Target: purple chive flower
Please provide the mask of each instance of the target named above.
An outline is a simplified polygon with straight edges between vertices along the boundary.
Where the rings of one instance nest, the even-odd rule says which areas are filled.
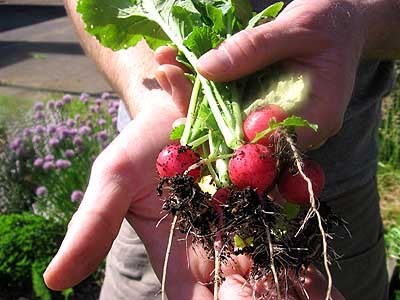
[[[62,99],[64,102],[65,103],[70,103],[72,100],[72,96],[69,94],[65,94]]]
[[[53,109],[55,106],[55,101],[53,100],[51,100],[47,102],[47,108],[49,109]]]
[[[108,113],[112,116],[113,116],[117,113],[117,109],[114,107],[112,107],[108,109]]]
[[[46,187],[42,186],[38,187],[36,190],[36,194],[38,197],[42,197],[48,193],[48,191]]]
[[[46,131],[45,127],[41,125],[37,125],[35,128],[35,130],[36,134],[40,134],[39,135],[44,133]]]
[[[11,142],[9,146],[11,148],[9,149],[16,150],[21,146],[22,142],[21,138],[18,137],[16,138]]]
[[[67,158],[71,158],[74,157],[75,153],[74,150],[70,149],[68,149],[64,152],[64,156]]]
[[[97,106],[90,106],[89,109],[92,113],[99,113],[100,111],[99,107]]]
[[[69,119],[66,121],[66,125],[69,127],[74,127],[76,123],[74,120],[70,119]]]
[[[57,128],[54,124],[51,124],[47,125],[47,132],[50,134],[52,134],[56,132]]]
[[[44,104],[41,102],[36,102],[33,107],[34,111],[42,111],[44,108]]]
[[[38,135],[34,135],[32,138],[32,143],[35,144],[39,143],[41,139],[42,138]]]
[[[95,99],[95,104],[99,106],[102,104],[103,100],[104,99],[98,98]]]
[[[109,92],[103,92],[101,95],[101,99],[107,100],[106,99],[110,98],[110,96],[111,96]]]
[[[55,164],[58,169],[66,169],[71,166],[71,162],[67,160],[66,160],[61,159],[57,160]]]
[[[91,127],[92,125],[92,121],[90,120],[86,120],[85,125]]]
[[[112,122],[115,126],[117,124],[118,118],[117,117],[113,117],[112,120]]]
[[[75,136],[73,139],[73,144],[77,146],[81,146],[83,143],[82,137],[81,139],[79,136]]]
[[[64,139],[68,134],[69,130],[66,126],[62,125],[59,125],[56,129],[56,131],[57,135],[60,140]]]
[[[78,114],[76,114],[75,117],[75,121],[79,121],[81,118],[82,117]]]
[[[103,131],[98,132],[97,135],[98,140],[103,141],[107,141],[108,137],[108,136],[107,132],[103,130]]]
[[[91,128],[88,126],[81,126],[78,131],[79,135],[86,135],[91,133]]]
[[[101,117],[98,121],[98,123],[100,126],[104,126],[106,124],[106,120],[102,118]]]
[[[57,102],[56,100],[55,107],[58,109],[62,108],[65,104],[63,100],[58,100]]]
[[[53,161],[55,159],[54,155],[50,154],[49,154],[45,156],[44,160],[47,161]]]
[[[59,139],[55,138],[50,138],[48,142],[49,146],[53,147],[59,144],[60,143]]]
[[[89,95],[86,93],[82,93],[79,98],[81,102],[82,101],[83,103],[87,103],[89,99]]]
[[[55,165],[53,161],[46,161],[42,164],[44,165],[42,166],[45,171],[47,171],[51,169],[55,168]]]
[[[44,114],[43,111],[36,111],[34,117],[35,120],[40,120],[44,118]]]
[[[44,162],[43,158],[36,158],[33,163],[34,166],[36,167],[40,167],[42,166]]]
[[[111,102],[112,106],[113,107],[117,109],[118,109],[120,104],[120,100],[115,100]]]
[[[78,132],[78,130],[74,128],[68,130],[68,135],[71,136],[75,136]]]
[[[22,133],[24,137],[27,137],[31,136],[32,132],[33,132],[31,128],[24,128],[23,131],[23,133]]]
[[[76,190],[72,192],[71,197],[71,201],[74,202],[78,202],[82,200],[84,195],[82,191],[78,190]]]

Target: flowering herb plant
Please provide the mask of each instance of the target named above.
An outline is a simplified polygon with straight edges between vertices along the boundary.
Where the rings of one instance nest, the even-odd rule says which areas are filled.
[[[46,217],[66,224],[83,198],[83,192],[87,183],[90,169],[94,159],[108,144],[116,134],[116,117],[119,105],[119,99],[115,99],[108,93],[104,93],[98,98],[94,99],[84,92],[79,98],[66,94],[61,99],[35,103],[31,111],[26,114],[26,125],[16,124],[9,126],[6,135],[6,144],[0,154],[1,166],[0,200],[3,211],[10,212],[25,210],[31,210]]]

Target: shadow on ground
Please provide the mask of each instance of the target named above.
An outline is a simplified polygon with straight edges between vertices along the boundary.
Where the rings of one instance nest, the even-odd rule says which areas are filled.
[[[35,24],[57,18],[67,15],[63,6],[52,6],[18,5],[4,5],[0,5],[0,33],[6,31],[18,28]]]

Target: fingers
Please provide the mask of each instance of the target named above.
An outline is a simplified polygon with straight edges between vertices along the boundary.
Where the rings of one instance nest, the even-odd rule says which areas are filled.
[[[327,281],[320,271],[318,271],[315,267],[311,266],[307,270],[305,282],[303,286],[299,285],[296,285],[296,291],[299,296],[299,299],[303,299],[305,300],[312,299],[310,300],[319,299],[325,299],[327,288]],[[331,296],[333,300],[343,300],[345,299],[336,288],[333,287],[332,290]]]
[[[128,209],[130,197],[132,193],[127,182],[123,180],[124,176],[129,171],[126,162],[126,157],[115,141],[98,159],[93,168],[89,184],[82,203],[70,222],[67,234],[57,254],[48,267],[44,275],[45,281],[49,288],[56,290],[62,290],[70,287],[78,283],[96,269],[98,265],[105,257],[118,233],[122,221]],[[108,161],[113,158],[113,164],[104,163],[104,158]]]
[[[224,300],[248,300],[253,299],[253,288],[241,275],[237,274],[233,274],[226,277],[225,281],[221,285],[218,295],[219,295],[219,299]]]
[[[235,274],[239,274],[244,277],[248,277],[252,267],[252,261],[247,256],[243,255],[238,255],[240,256],[233,256],[229,258],[228,262],[221,265],[221,271],[223,272],[224,276],[227,276]]]
[[[112,169],[105,170],[101,167],[94,167],[85,196],[81,205],[70,222],[68,230],[60,249],[55,257],[48,267],[44,275],[45,281],[49,288],[56,290],[62,290],[75,285],[94,271],[107,254],[118,232],[129,205],[129,196],[131,192],[119,179],[125,171],[118,162]]]
[[[309,52],[313,49],[310,37],[306,30],[302,30],[294,27],[292,23],[287,20],[282,18],[253,28],[244,30],[232,36],[225,41],[218,47],[203,55],[198,62],[197,69],[202,75],[211,80],[224,82],[237,79],[261,69],[273,63],[289,57],[293,55],[300,56]]]
[[[156,78],[160,85],[165,91],[171,95],[173,100],[177,106],[180,111],[184,114],[186,114],[192,90],[192,84],[186,77],[184,73],[183,69],[175,65],[167,64],[165,65],[161,65],[157,70],[155,74]]]
[[[155,52],[155,59],[158,64],[162,65],[166,64],[173,65],[180,67],[182,66],[181,64],[176,61],[177,51],[175,48],[167,46],[162,46],[158,48],[157,48]]]
[[[68,231],[58,252],[48,267],[44,275],[45,282],[51,289],[60,290],[71,287],[79,282],[91,273],[105,257],[119,231],[120,226],[131,204],[134,195],[136,199],[144,198],[148,190],[153,191],[154,183],[156,177],[155,169],[148,166],[154,166],[155,153],[159,152],[160,145],[166,142],[167,138],[163,132],[154,131],[154,141],[146,134],[152,126],[151,112],[144,111],[133,121],[121,133],[99,156],[94,164],[85,196],[78,210],[72,219],[69,226]],[[158,118],[159,123],[162,128],[169,128],[172,121],[178,117],[164,109],[165,114]],[[136,208],[144,206],[150,217],[159,215],[160,206],[148,209],[147,201],[137,202]]]

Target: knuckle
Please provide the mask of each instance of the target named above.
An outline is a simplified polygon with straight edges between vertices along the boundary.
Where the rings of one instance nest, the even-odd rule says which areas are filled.
[[[107,148],[102,152],[101,152],[94,162],[92,166],[92,176],[100,176],[104,178],[112,178],[117,179],[122,177],[129,169],[128,165],[129,163],[126,158],[123,152],[119,151],[115,151],[114,149]]]

